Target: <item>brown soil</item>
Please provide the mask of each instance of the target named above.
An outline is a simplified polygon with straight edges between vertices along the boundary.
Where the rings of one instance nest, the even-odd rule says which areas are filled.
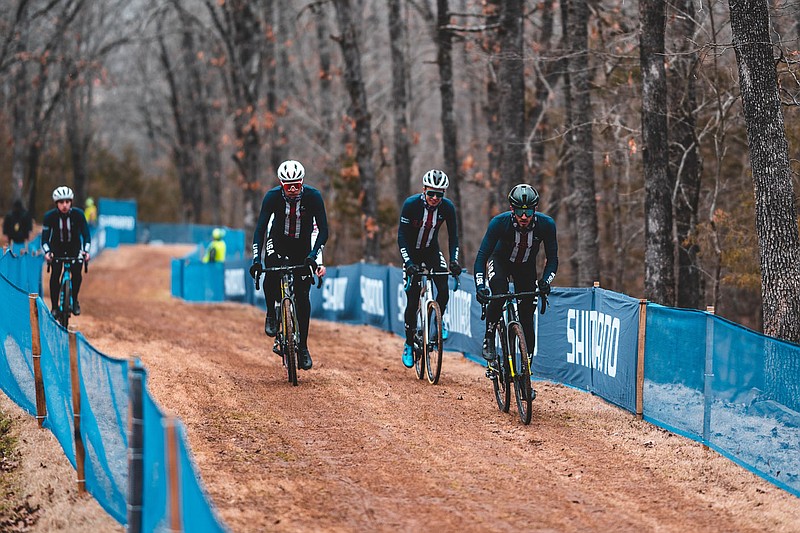
[[[291,388],[263,330],[263,311],[240,304],[192,304],[171,298],[169,259],[188,253],[189,247],[130,247],[107,251],[93,263],[82,290],[82,314],[74,324],[101,351],[115,357],[140,356],[148,370],[150,391],[163,408],[182,419],[203,481],[221,519],[234,531],[520,531],[800,531],[800,500],[697,444],[655,427],[591,395],[556,384],[538,383],[531,426],[521,425],[513,406],[510,413],[498,412],[484,369],[454,353],[446,353],[441,381],[435,387],[419,380],[400,363],[401,338],[370,327],[313,321],[309,343],[315,368],[300,374],[300,386]]]

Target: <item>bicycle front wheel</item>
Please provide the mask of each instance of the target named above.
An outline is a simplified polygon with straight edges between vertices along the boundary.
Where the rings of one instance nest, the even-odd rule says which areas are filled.
[[[495,398],[498,408],[502,412],[508,412],[510,405],[510,383],[511,375],[507,357],[508,350],[507,345],[502,328],[498,326],[495,333],[495,347],[499,343],[501,346],[500,354],[494,363],[496,367],[491,376]]]
[[[442,328],[442,315],[437,301],[430,301],[427,306],[427,336],[425,344],[425,356],[428,382],[432,384],[437,384],[439,380],[441,370],[443,349]]]
[[[297,346],[295,342],[294,319],[294,310],[292,302],[288,299],[283,299],[281,306],[281,316],[283,335],[283,361],[287,371],[288,381],[294,386],[298,386],[297,373]]]
[[[527,348],[521,326],[515,323],[511,325],[509,333],[509,348],[514,367],[514,378],[513,378],[516,402],[519,416],[523,424],[529,424],[531,420],[532,396],[532,388],[531,383],[530,368],[527,355]]]
[[[67,328],[69,322],[71,310],[71,286],[68,280],[63,280],[61,285],[59,301],[58,322],[65,328]]]

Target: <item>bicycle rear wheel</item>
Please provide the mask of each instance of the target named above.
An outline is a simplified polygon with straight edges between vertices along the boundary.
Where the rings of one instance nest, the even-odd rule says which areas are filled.
[[[523,424],[529,424],[531,420],[532,394],[530,371],[527,355],[527,348],[521,326],[515,323],[511,325],[509,337],[509,347],[512,359],[514,363],[514,386],[516,402],[519,416]]]
[[[292,303],[290,299],[284,299],[281,304],[282,317],[281,315],[283,335],[283,361],[287,371],[288,381],[294,386],[298,386],[297,373],[297,346],[295,342],[294,319],[294,311]]]
[[[496,401],[499,410],[503,412],[508,412],[510,405],[510,379],[511,375],[506,354],[508,350],[506,344],[504,333],[499,324],[495,331],[496,347],[498,336],[499,338],[501,347],[500,354],[494,364],[496,368],[493,372],[491,377]]]
[[[64,328],[67,328],[69,322],[71,310],[71,286],[68,279],[62,281],[59,298],[58,321]]]
[[[425,340],[425,356],[428,382],[432,384],[437,384],[440,376],[442,361],[443,346],[442,331],[442,315],[437,301],[430,301],[427,306],[427,314],[428,320],[427,337]]]

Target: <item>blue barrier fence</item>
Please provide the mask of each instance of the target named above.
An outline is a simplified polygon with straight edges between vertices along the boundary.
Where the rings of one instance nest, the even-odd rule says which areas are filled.
[[[132,361],[112,358],[94,349],[80,333],[66,330],[54,320],[42,298],[35,295],[42,272],[42,255],[17,255],[9,251],[0,260],[0,334],[4,340],[0,347],[0,387],[7,396],[53,433],[76,472],[79,487],[84,487],[113,518],[123,525],[128,525],[129,503],[137,496],[130,493],[129,440],[131,433],[129,419]],[[217,532],[226,530],[207,498],[189,450],[184,429],[180,423],[164,414],[147,390],[145,369],[138,369],[143,375],[143,416],[140,422],[144,437],[141,451],[142,475],[138,497],[141,507],[138,517],[142,531],[180,531]],[[176,486],[177,495],[170,491]]]
[[[546,315],[536,314],[537,345],[533,361],[533,375],[589,391],[620,407],[641,415],[648,421],[702,443],[794,495],[800,496],[800,373],[800,346],[765,336],[707,312],[641,304],[639,300],[599,288],[554,288]],[[321,291],[312,290],[312,318],[355,324],[368,324],[402,335],[405,295],[402,289],[402,273],[398,268],[367,264],[329,267]],[[226,262],[223,270],[185,258],[189,278],[173,279],[181,288],[173,293],[192,301],[237,301],[264,307],[263,293],[255,294],[247,269],[251,262],[244,260]],[[450,301],[444,320],[451,330],[444,349],[464,353],[469,357],[480,352],[483,330],[472,277],[462,273],[458,292],[451,287]],[[640,326],[640,313],[644,312],[647,320]]]

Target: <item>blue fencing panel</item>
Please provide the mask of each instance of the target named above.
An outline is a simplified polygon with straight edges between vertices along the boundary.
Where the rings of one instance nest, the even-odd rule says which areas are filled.
[[[42,266],[44,262],[43,257],[37,249],[36,254],[24,253],[17,254],[7,250],[0,258],[0,274],[6,278],[13,285],[28,293],[42,294]]]
[[[0,307],[0,333],[2,340],[0,347],[0,387],[8,397],[30,414],[36,416],[35,389],[31,346],[30,303],[28,294],[12,284],[4,275],[0,275],[0,299],[3,303]]]
[[[76,468],[75,452],[73,432],[73,408],[71,394],[71,381],[69,351],[69,339],[67,331],[55,321],[42,299],[38,297],[37,302],[41,336],[41,346],[42,350],[41,365],[46,397],[47,414],[44,424],[56,437],[70,462]]]
[[[359,278],[361,273],[358,264],[328,268],[326,275],[323,279],[322,291],[311,290],[312,317],[327,320],[353,324],[362,324],[360,285]],[[256,302],[260,301],[263,308],[263,291],[260,295],[256,293]]]
[[[212,230],[221,226],[205,225],[157,223],[139,221],[138,226],[137,241],[144,243],[166,243],[175,244],[179,243],[196,244],[201,244],[204,249],[211,239]],[[246,259],[251,258],[250,247],[245,245],[246,237],[244,230],[224,227],[225,233],[223,239],[226,244],[226,259]]]
[[[94,349],[81,334],[76,333],[82,389],[80,426],[86,454],[85,469],[86,487],[105,510],[121,524],[125,524],[127,520],[127,448],[128,406],[129,392],[127,371],[128,367],[127,361],[111,358]]]
[[[183,267],[186,260],[179,258],[173,258],[171,261],[171,295],[174,297],[183,298],[183,286],[184,282],[183,273]]]
[[[249,268],[253,261],[243,259],[226,260],[224,264],[224,300],[248,303],[252,301],[252,295],[253,281],[249,273]],[[248,292],[248,286],[251,288]]]
[[[224,279],[225,271],[223,263],[203,263],[198,260],[184,260],[183,267],[183,298],[188,301],[203,302],[219,302],[224,301],[224,290],[225,292]]]
[[[358,310],[361,314],[360,323],[374,326],[385,330],[389,329],[387,287],[389,279],[386,266],[362,263],[358,267],[358,274],[359,306]]]
[[[718,317],[699,311],[674,309],[648,304],[645,355],[644,415],[646,420],[706,444],[743,466],[787,491],[800,496],[800,455],[796,452],[800,441],[800,346],[770,338]]]
[[[119,243],[132,244],[137,242],[137,204],[135,200],[120,200],[105,198],[100,198],[98,202],[98,224],[100,228],[113,228],[117,230],[119,234]]]
[[[646,329],[648,333],[645,344],[643,407],[645,418],[671,430],[694,438],[703,438],[703,401],[707,312],[676,309],[648,303]]]
[[[185,430],[182,424],[178,424],[178,446],[181,499],[181,506],[183,530],[189,532],[225,532],[226,528],[222,526],[205,492],[190,452],[186,444],[187,440]]]
[[[800,496],[800,365],[800,346],[780,341],[754,332],[719,317],[714,317],[707,334],[713,345],[713,357],[709,369],[712,374],[705,398],[704,440],[711,446],[786,490]]]
[[[165,434],[163,424],[164,417],[160,409],[151,396],[145,384],[143,398],[143,429],[144,433],[143,450],[143,487],[142,510],[142,531],[148,532],[169,531],[169,518],[167,508],[168,495],[167,490],[167,470]],[[145,371],[145,383],[147,382],[147,376]]]

